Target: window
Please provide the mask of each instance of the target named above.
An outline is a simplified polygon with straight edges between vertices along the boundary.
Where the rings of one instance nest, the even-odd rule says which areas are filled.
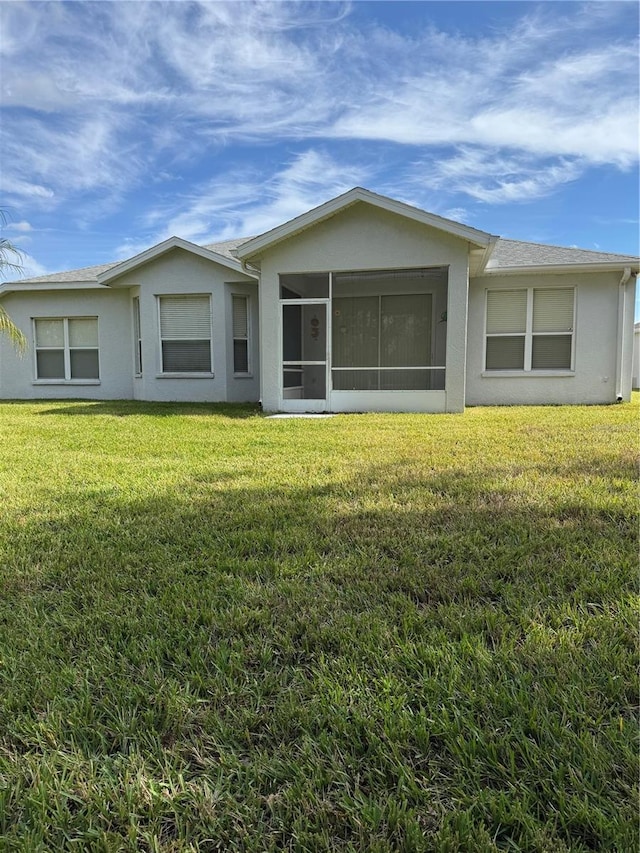
[[[486,337],[485,366],[486,371],[511,370],[529,371],[542,370],[570,370],[572,365],[575,289],[571,288],[528,288],[509,290],[495,290],[487,292]]]
[[[98,318],[34,318],[35,351],[36,359],[36,379],[41,380],[75,381],[99,379],[98,335]]]
[[[133,308],[134,343],[135,375],[140,377],[142,374],[142,351],[141,328],[140,305],[140,301],[139,297],[134,297],[132,302]]]
[[[232,302],[233,350],[233,368],[235,374],[247,374],[250,372],[249,361],[249,318],[248,313],[249,301],[247,296],[239,295],[232,295]]]
[[[165,296],[159,297],[162,373],[212,373],[211,342],[211,315],[210,296],[206,295]]]

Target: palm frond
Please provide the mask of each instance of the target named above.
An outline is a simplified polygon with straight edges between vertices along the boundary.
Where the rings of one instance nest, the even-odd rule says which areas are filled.
[[[0,237],[0,280],[5,279],[8,273],[22,273],[23,269],[22,264],[23,254],[11,241],[4,237]],[[17,327],[4,308],[0,304],[0,334],[6,334],[18,353],[23,354],[27,348],[27,340],[23,332]],[[5,225],[7,221],[6,211],[0,209],[0,224]]]
[[[4,333],[8,335],[9,339],[19,353],[24,353],[27,348],[27,341],[26,337],[20,329],[15,324],[11,319],[4,308],[0,305],[0,334]]]

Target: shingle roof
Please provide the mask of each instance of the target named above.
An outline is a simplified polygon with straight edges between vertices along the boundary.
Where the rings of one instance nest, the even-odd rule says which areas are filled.
[[[79,282],[97,282],[98,275],[116,266],[118,262],[110,263],[71,270],[20,280],[20,283],[56,283]]]
[[[603,263],[618,263],[622,265],[639,265],[636,257],[568,247],[563,247],[498,238],[486,269],[490,271],[512,268],[570,265],[583,265]],[[118,265],[121,261],[50,274],[22,280],[19,283],[46,283],[97,282],[100,274]],[[232,251],[253,238],[243,237],[204,245],[205,249],[209,250],[232,260],[238,261]]]
[[[236,261],[238,260],[234,254],[232,254],[232,250],[236,249],[241,245],[251,239],[254,239],[251,237],[243,237],[210,244],[205,244],[204,248],[222,255],[228,258]]]
[[[122,260],[109,263],[49,274],[26,279],[21,279],[19,283],[46,283],[97,282],[99,275],[120,264]],[[251,238],[245,237],[208,244],[204,244],[204,248],[237,262],[237,258],[232,254],[232,250],[236,248]]]
[[[525,242],[500,238],[497,242],[487,266],[487,270],[514,267],[572,265],[625,262],[633,264],[638,264],[638,258],[622,255],[582,249]]]

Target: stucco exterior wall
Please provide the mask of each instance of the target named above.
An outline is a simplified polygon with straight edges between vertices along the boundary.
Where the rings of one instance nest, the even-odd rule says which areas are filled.
[[[635,328],[634,333],[633,357],[632,376],[632,390],[640,390],[640,328]]]
[[[448,303],[441,311],[436,303],[435,308],[439,315],[446,309],[448,313],[446,355],[446,393],[438,398],[438,407],[450,412],[462,411],[464,407],[465,383],[468,262],[468,245],[465,241],[364,203],[357,204],[263,252],[261,259],[260,310],[261,316],[262,390],[263,408],[275,411],[279,406],[281,355],[279,347],[279,274],[288,273],[353,271],[438,266],[448,266]],[[398,404],[402,409],[401,397],[397,396]]]
[[[486,276],[470,280],[467,362],[467,388],[466,401],[468,405],[551,404],[595,404],[616,402],[616,389],[618,317],[619,313],[618,298],[620,273],[569,274],[550,275]],[[507,377],[491,372],[483,373],[486,289],[529,287],[576,287],[575,369],[571,375],[560,371],[555,375],[536,375],[532,373]],[[629,395],[634,288],[632,282],[625,289],[626,309],[625,351],[628,377],[624,381],[625,399]]]
[[[16,324],[25,334],[29,343],[28,351],[22,358],[18,357],[5,336],[0,336],[0,397],[7,399],[62,399],[77,398],[100,399],[123,399],[132,397],[132,332],[129,293],[105,290],[83,290],[55,293],[40,291],[9,294],[1,302]],[[36,381],[35,352],[31,318],[90,317],[98,317],[100,379],[99,384],[76,381],[72,383],[60,382],[41,384]]]
[[[235,279],[226,285],[225,302],[225,318],[226,328],[227,402],[258,402],[260,395],[260,351],[258,297],[258,284],[254,281],[244,283]],[[249,297],[248,311],[249,335],[249,373],[245,375],[234,375],[233,348],[233,312],[232,299],[233,295],[240,295]]]
[[[114,287],[128,294],[129,304],[134,295],[140,297],[142,351],[142,376],[132,380],[134,398],[142,400],[212,402],[257,400],[259,392],[259,372],[256,358],[252,377],[239,379],[233,377],[231,325],[231,292],[245,292],[251,296],[252,329],[257,329],[257,287],[254,279],[181,249],[174,250],[130,272],[114,282]],[[159,329],[158,295],[210,294],[212,318],[212,375],[193,377],[171,377],[162,375],[161,348]],[[132,329],[132,309],[130,305],[127,324]],[[133,349],[130,362],[133,366]]]

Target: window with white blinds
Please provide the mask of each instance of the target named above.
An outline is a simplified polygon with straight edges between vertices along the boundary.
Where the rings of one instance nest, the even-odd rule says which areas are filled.
[[[159,297],[160,329],[162,364],[162,373],[212,373],[211,340],[211,305],[209,295],[195,295],[165,296]]]
[[[233,345],[233,365],[235,374],[248,374],[250,371],[249,354],[249,312],[248,308],[249,302],[248,297],[243,295],[232,295],[232,323]]]
[[[573,343],[575,304],[575,287],[562,288],[526,288],[510,290],[487,291],[485,367],[486,371],[501,370],[571,370],[573,361]]]

